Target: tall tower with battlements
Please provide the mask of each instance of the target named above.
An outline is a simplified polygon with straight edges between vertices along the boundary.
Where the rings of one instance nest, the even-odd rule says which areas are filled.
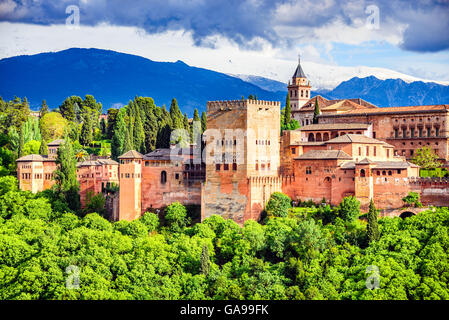
[[[236,100],[232,101],[225,101],[207,102],[208,129],[205,133],[206,149],[206,176],[202,188],[202,220],[214,214],[218,214],[231,219],[241,224],[248,219],[258,219],[266,203],[273,192],[280,191],[281,186],[278,179],[279,166],[280,102],[255,100]]]
[[[291,82],[289,81],[288,89],[288,93],[290,97],[290,104],[292,112],[299,110],[311,97],[311,86],[310,82],[307,78],[301,66],[300,57],[298,57],[298,65],[292,78]]]

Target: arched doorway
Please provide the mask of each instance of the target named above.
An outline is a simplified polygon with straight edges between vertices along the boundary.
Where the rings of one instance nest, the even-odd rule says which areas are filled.
[[[406,211],[400,214],[400,218],[405,219],[411,217],[415,215],[414,213],[409,211]]]

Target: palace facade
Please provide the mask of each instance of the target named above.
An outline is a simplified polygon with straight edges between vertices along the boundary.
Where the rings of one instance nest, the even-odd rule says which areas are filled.
[[[411,191],[418,192],[424,205],[449,206],[449,178],[427,179],[419,178],[419,168],[409,161],[420,147],[427,146],[436,152],[444,166],[449,163],[449,105],[415,106],[381,108],[361,99],[329,100],[321,96],[311,97],[311,85],[299,63],[288,86],[292,115],[301,125],[300,129],[280,133],[280,102],[251,100],[216,101],[207,103],[208,130],[204,134],[205,148],[203,154],[197,147],[157,149],[144,155],[132,150],[119,157],[119,163],[109,159],[88,160],[78,164],[78,178],[80,182],[82,203],[85,204],[88,192],[105,192],[112,185],[119,185],[119,196],[114,203],[113,218],[117,220],[134,220],[148,210],[161,209],[175,201],[188,205],[201,205],[202,220],[216,213],[241,224],[248,219],[258,219],[273,192],[284,192],[295,201],[311,200],[336,205],[346,196],[355,196],[361,203],[361,209],[366,211],[371,198],[384,215],[403,206],[402,198]],[[29,155],[17,160],[20,189],[36,192],[50,188],[54,183],[53,176],[56,169],[56,151],[62,140],[49,143],[49,156]],[[314,121],[315,102],[318,102],[320,113]]]

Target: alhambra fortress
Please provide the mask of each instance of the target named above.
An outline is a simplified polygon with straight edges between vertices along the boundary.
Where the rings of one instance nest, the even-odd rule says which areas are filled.
[[[382,215],[388,215],[403,206],[402,198],[411,191],[418,192],[424,205],[449,206],[449,178],[419,178],[419,167],[409,162],[418,148],[429,146],[447,167],[449,163],[449,105],[414,106],[381,108],[361,99],[328,100],[320,96],[311,97],[311,85],[299,63],[288,86],[292,115],[302,125],[298,130],[284,131],[280,136],[280,103],[271,101],[243,100],[207,102],[208,130],[204,133],[205,149],[211,154],[211,162],[194,153],[194,145],[175,154],[172,148],[155,150],[144,155],[136,151],[129,151],[119,157],[119,163],[110,159],[91,160],[78,163],[81,202],[85,205],[87,193],[107,192],[112,184],[119,185],[119,193],[107,204],[114,220],[134,220],[150,209],[160,209],[176,201],[186,205],[201,205],[201,219],[217,214],[241,224],[248,219],[258,219],[273,192],[283,192],[295,200],[320,202],[324,198],[329,204],[336,205],[346,196],[355,196],[361,203],[361,209],[366,211],[371,198]],[[54,184],[53,175],[58,146],[64,141],[56,140],[49,144],[49,156],[30,155],[17,159],[20,189],[38,192],[49,188]],[[320,112],[317,123],[313,123],[315,100],[319,103]]]

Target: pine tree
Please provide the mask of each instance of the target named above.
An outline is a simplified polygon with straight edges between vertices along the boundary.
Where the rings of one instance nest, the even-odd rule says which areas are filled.
[[[201,128],[203,134],[207,129],[207,116],[205,112],[205,111],[202,112],[201,121]]]
[[[291,119],[291,109],[290,100],[290,96],[287,92],[286,103],[284,114],[284,124],[287,125],[290,123]]]
[[[209,274],[210,270],[210,259],[208,247],[205,243],[202,248],[202,251],[200,259],[201,269],[201,273],[205,275],[206,276]]]
[[[377,210],[375,207],[373,199],[371,199],[369,207],[369,210],[367,220],[367,231],[368,239],[370,243],[379,239],[378,221],[377,217],[378,215]]]
[[[42,155],[48,155],[48,147],[46,141],[43,139],[42,138],[39,150],[39,154]]]
[[[315,99],[315,106],[313,118],[313,123],[316,124],[318,123],[318,115],[320,114],[320,110],[317,96]]]
[[[62,143],[58,150],[56,161],[58,167],[55,172],[56,188],[56,192],[60,194],[65,200],[70,208],[76,212],[80,211],[79,183],[77,178],[76,166],[77,162],[72,142],[67,134],[64,138],[64,143]]]
[[[45,114],[49,112],[49,108],[46,102],[46,100],[43,100],[39,114],[39,117],[42,118]]]

